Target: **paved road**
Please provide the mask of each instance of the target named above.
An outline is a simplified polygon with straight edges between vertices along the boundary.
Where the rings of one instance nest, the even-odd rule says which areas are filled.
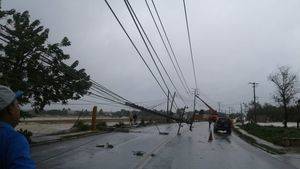
[[[123,169],[134,169],[136,168],[155,169],[226,169],[297,169],[280,156],[271,155],[246,143],[236,136],[214,135],[214,141],[208,142],[209,133],[207,123],[196,123],[193,132],[189,132],[187,125],[183,128],[180,136],[176,136],[177,125],[173,124],[163,125],[159,127],[161,131],[166,131],[171,133],[168,135],[159,135],[156,127],[149,127],[136,129],[129,133],[111,133],[72,140],[32,148],[32,157],[36,160],[38,168],[43,169]],[[97,145],[106,143],[108,142],[114,145],[114,149],[108,149],[96,147]],[[142,151],[146,153],[142,156],[138,156],[134,155],[134,151]]]

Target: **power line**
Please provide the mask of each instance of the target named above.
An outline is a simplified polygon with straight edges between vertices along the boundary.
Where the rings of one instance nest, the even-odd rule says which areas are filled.
[[[150,45],[150,46],[159,62],[168,78],[172,85],[176,91],[178,93],[179,93],[179,96],[183,102],[184,102],[184,101],[180,94],[178,90],[170,76],[165,67],[156,51],[151,42],[148,36],[139,20],[134,10],[128,0],[124,0],[125,4],[126,2],[128,3],[128,7],[126,7],[131,9],[129,10],[128,8],[129,12],[131,10],[137,22],[141,29],[147,40]],[[149,53],[152,53],[149,51],[148,49]],[[132,19],[134,20],[133,17]],[[141,33],[140,35],[142,36]],[[146,43],[145,44],[146,46]],[[159,69],[158,70],[159,72]]]
[[[183,86],[186,86],[184,87],[187,91],[187,93],[190,93],[190,89],[187,84],[186,80],[182,72],[181,68],[179,64],[176,56],[170,41],[167,34],[166,30],[159,14],[155,4],[153,0],[151,0],[160,24],[164,33],[165,36],[170,49],[175,61],[180,73],[182,77],[182,79],[180,78],[181,82],[183,83],[184,82]],[[153,20],[160,35],[163,42],[164,44],[164,41],[162,37],[159,29],[157,25],[156,20],[155,20],[150,7],[147,1],[148,0],[145,0],[146,3],[149,11]],[[165,47],[170,58],[171,58],[170,54],[166,46]],[[174,64],[173,66],[175,66],[173,59],[171,59],[172,64]],[[180,76],[178,72],[177,72],[179,77],[180,77]],[[175,67],[175,71],[177,71],[177,70]],[[182,81],[183,78],[183,82]]]
[[[74,106],[79,105],[77,106],[84,105],[94,105],[96,104],[104,106],[113,107],[117,107],[121,108],[126,107],[128,106],[122,106],[118,104],[114,103],[109,103],[97,102],[93,101],[83,100],[80,99],[79,101],[83,101],[87,103],[68,103],[62,106],[69,106],[67,105],[72,106]],[[61,105],[60,103],[59,103],[52,103],[50,104]]]
[[[93,98],[98,99],[104,100],[108,102],[110,102],[114,104],[118,104],[122,105],[126,107],[128,107],[129,106],[125,104],[128,103],[133,103],[128,100],[122,97],[108,89],[102,85],[92,80],[93,85],[90,89],[99,94],[92,93],[94,92],[89,92],[89,94],[88,96]],[[50,59],[45,57],[46,56],[42,56],[43,58],[47,60],[48,61],[43,60],[43,62],[49,64],[49,65],[53,63]],[[73,74],[73,72],[68,72],[72,77],[77,76],[78,76],[77,74]],[[64,68],[68,67],[67,65],[63,64],[65,66]],[[106,96],[105,96],[101,95],[103,94],[108,95]],[[99,87],[95,87],[96,84]],[[103,89],[99,89],[100,86]],[[95,102],[93,102],[99,104],[101,103]],[[111,95],[111,93],[113,94],[115,95]],[[116,97],[117,95],[119,98]],[[123,98],[123,100],[121,99],[120,98]],[[59,67],[62,68],[64,67]],[[109,98],[110,96],[111,98]]]
[[[118,101],[119,102],[125,102],[111,95],[107,94],[107,92],[105,91],[99,90],[98,91],[96,87],[95,89],[93,85],[91,88],[91,90],[92,90],[98,93],[99,94],[103,95],[103,93],[110,97],[111,97],[112,100],[114,100],[114,99]]]
[[[91,79],[88,80],[92,83],[93,86],[92,87],[96,88],[101,91],[112,97],[116,98],[116,99],[125,101],[130,102],[130,101],[121,96],[110,90],[105,87],[99,83]],[[60,66],[63,66],[59,68],[63,69],[62,68],[65,70],[69,70],[68,74],[65,75],[72,75],[72,77],[79,77],[79,76],[70,70],[70,66],[69,66],[62,62],[59,62]],[[42,58],[47,60],[48,61],[42,60],[43,62],[48,64],[50,65],[54,62],[45,56],[41,55]],[[47,56],[52,58],[53,59],[54,57],[50,55],[46,54]]]
[[[83,99],[82,98],[77,100],[89,103],[104,104],[111,105],[115,105],[115,103],[111,103],[107,102],[102,103],[94,101]]]
[[[114,102],[122,105],[124,105],[126,104],[118,101],[116,101],[115,100],[105,97],[106,96],[101,96],[101,93],[97,94],[93,93],[94,92],[89,92],[89,94],[100,98],[104,99],[108,101]],[[97,90],[96,92],[98,93]]]
[[[117,94],[106,88],[100,84],[90,79],[88,75],[87,77],[89,78],[84,78],[80,77],[77,73],[83,73],[74,69],[70,68],[70,67],[61,61],[59,61],[53,56],[49,54],[45,53],[41,53],[39,60],[41,64],[56,65],[57,67],[58,72],[61,72],[76,79],[77,80],[81,81],[82,80],[87,80],[92,84],[90,90],[93,90],[102,95],[107,95],[100,98],[104,99],[118,103],[120,103],[131,102]],[[77,71],[75,74],[74,70],[76,71]],[[11,60],[7,60],[10,61],[11,63]]]
[[[187,84],[185,77],[183,74],[183,73],[177,59],[177,56],[176,56],[170,41],[168,36],[164,25],[161,18],[157,8],[156,7],[155,2],[154,4],[154,0],[151,0],[152,3],[155,10],[157,16],[159,20],[160,24],[162,28],[167,41],[170,48],[173,56],[175,60],[176,64],[178,67],[182,77],[186,86],[187,86],[188,90],[190,89]]]
[[[121,96],[110,90],[105,87],[97,82],[93,80],[89,80],[92,82],[97,86],[102,88],[112,94],[128,102],[130,102],[130,101]]]
[[[154,74],[149,66],[136,46],[135,44],[129,35],[121,22],[117,16],[114,11],[111,7],[107,0],[104,0],[106,4],[109,8],[113,15],[117,21],[118,23],[121,27],[123,31],[126,35],[127,37],[130,41],[136,51],[137,52],[139,56],[142,60],[155,80],[161,89],[163,93],[164,93],[166,97],[167,95],[167,94],[160,83],[157,78]]]
[[[94,89],[95,92],[96,90],[98,94],[103,94],[103,93],[113,98],[108,98],[104,96],[96,95],[94,93],[90,92],[90,94],[92,94],[96,96],[102,98],[100,99],[105,99],[111,101],[119,103],[123,102],[124,105],[125,101],[131,103],[130,101],[120,96],[98,83],[92,80],[91,81],[91,82],[93,85],[91,89],[95,88]],[[44,56],[44,60],[45,58],[46,60],[47,61],[43,60],[43,61],[49,64],[53,63],[52,62],[50,59]],[[61,62],[59,62],[65,66],[64,68],[68,68],[69,67],[65,64]],[[113,100],[115,99],[119,101],[117,101]],[[74,78],[74,74],[70,74],[73,75]]]
[[[150,13],[152,19],[155,25],[156,29],[158,32],[161,40],[165,49],[166,49],[167,53],[168,56],[171,61],[172,65],[175,70],[176,74],[178,77],[182,86],[183,86],[184,90],[186,90],[187,93],[189,93],[189,92],[184,83],[177,69],[177,67],[176,67],[171,55],[165,41],[164,40],[162,36],[162,34],[159,28],[158,27],[157,23],[155,19],[148,3],[147,0],[145,0],[148,10]]]
[[[196,90],[198,88],[196,76],[195,66],[193,53],[192,46],[191,38],[190,33],[188,18],[187,13],[186,4],[185,0],[183,0],[184,9],[185,17],[186,26],[187,30],[188,38],[189,46],[190,54],[192,62],[193,71],[195,83]]]
[[[143,29],[139,21],[130,4],[129,1],[125,0],[124,0],[124,4],[125,3],[127,8],[136,27],[141,37],[144,44],[145,45],[148,52],[158,72],[164,84],[168,91],[170,91],[170,90],[157,64],[153,56],[145,39],[141,31],[141,29],[144,30]],[[143,30],[144,33],[145,35],[145,33]]]
[[[56,73],[60,73],[74,77],[77,81],[79,76],[79,80],[87,80],[92,83],[93,88],[93,90],[97,93],[94,93],[90,91],[88,92],[90,97],[99,98],[122,105],[143,111],[145,111],[149,113],[157,115],[178,121],[183,122],[188,122],[182,118],[178,118],[171,116],[166,115],[161,113],[157,111],[151,110],[133,103],[125,100],[121,101],[123,99],[116,98],[116,94],[103,86],[96,82],[91,82],[89,76],[86,76],[86,78],[83,78],[78,75],[78,73],[82,73],[86,74],[82,71],[78,71],[72,67],[70,67],[62,62],[63,61],[54,61],[48,58],[42,54],[40,59],[39,57],[39,64],[47,64],[51,66],[53,64],[55,65],[57,69],[55,69]],[[69,70],[73,70],[69,72],[63,71],[61,71],[61,69]],[[93,87],[96,83],[98,87],[100,86],[101,90],[98,88]],[[113,98],[109,98],[107,97],[102,95],[103,93]],[[48,57],[52,57],[52,59],[56,59],[52,56],[48,54]],[[74,70],[77,71],[75,75]],[[100,94],[95,94],[98,93]]]
[[[99,98],[104,99],[108,101],[114,102],[120,104],[125,105],[125,101],[130,102],[126,99],[122,100],[122,97],[118,95],[106,88],[100,84],[94,81],[90,83],[94,84],[91,86],[91,90],[93,90],[97,92],[99,94],[103,94],[103,93],[108,96],[106,96],[102,96],[95,94],[91,92],[88,93],[91,94],[92,94],[98,97]],[[42,55],[42,58],[46,60],[40,60],[43,61],[45,63],[50,65],[54,63],[48,58]],[[69,72],[65,75],[69,75],[73,77],[80,77],[76,74],[73,73],[75,72]],[[63,66],[65,67],[60,67],[60,69],[65,69],[66,71],[68,67],[69,68],[67,65],[61,62],[59,63]],[[102,86],[104,89],[99,88],[99,86]],[[113,95],[109,93],[114,93],[114,95]],[[110,98],[106,97],[109,96]],[[118,98],[119,96],[121,98]],[[95,86],[96,84],[96,88]],[[117,95],[118,97],[116,97]],[[115,99],[117,100],[114,100]]]
[[[167,102],[165,100],[164,102],[151,106],[145,108],[152,109],[153,109],[164,104],[165,103]]]

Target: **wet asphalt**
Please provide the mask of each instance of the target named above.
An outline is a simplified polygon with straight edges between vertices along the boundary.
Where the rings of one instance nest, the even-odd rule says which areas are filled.
[[[134,129],[129,133],[110,133],[54,143],[47,145],[37,146],[32,148],[32,156],[36,163],[38,169],[139,169],[143,168],[148,169],[239,169],[296,169],[296,167],[286,161],[279,155],[272,155],[245,142],[234,134],[229,136],[224,134],[217,134],[213,135],[213,140],[209,142],[209,130],[207,122],[195,123],[192,133],[185,124],[181,130],[181,135],[177,135],[178,124],[168,124],[159,126],[160,132],[168,132],[170,135],[159,135],[158,130],[155,126]],[[97,147],[107,143],[113,145],[112,150],[111,148]]]

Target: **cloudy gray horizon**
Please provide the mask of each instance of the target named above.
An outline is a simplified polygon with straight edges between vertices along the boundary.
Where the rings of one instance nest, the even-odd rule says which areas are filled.
[[[252,88],[248,83],[253,80],[259,83],[257,90],[258,101],[262,103],[270,103],[275,104],[272,97],[275,88],[267,79],[268,75],[273,72],[280,66],[286,65],[291,67],[293,72],[300,76],[300,52],[299,48],[300,40],[300,1],[294,0],[247,0],[243,1],[235,0],[186,0],[190,25],[191,37],[195,61],[197,79],[200,96],[216,108],[220,101],[222,110],[226,110],[231,107],[238,111],[240,103],[248,103],[253,99]],[[89,1],[77,0],[28,0],[24,1],[14,0],[4,0],[1,5],[5,9],[15,9],[21,12],[25,10],[29,11],[32,19],[39,19],[44,26],[50,29],[49,42],[59,42],[64,36],[68,37],[72,45],[64,50],[71,55],[71,61],[80,60],[79,68],[85,68],[91,78],[126,98],[135,102],[151,101],[144,104],[151,106],[159,103],[165,98],[160,89],[119,26],[103,0],[98,1],[94,0]],[[189,52],[182,0],[165,0],[161,1],[155,0],[157,6],[176,54],[179,62],[190,88],[195,88],[191,61]],[[186,97],[170,61],[155,29],[144,0],[131,1],[132,5],[146,30],[156,49],[172,78],[180,90]],[[110,0],[111,4],[149,63],[150,58],[135,28],[123,1],[119,0]],[[90,108],[86,105],[68,105],[73,109]],[[192,104],[192,96],[188,96],[188,107]],[[198,103],[198,109],[207,109],[203,104]],[[115,110],[110,106],[102,106],[106,110]],[[47,109],[62,107],[58,105],[52,105]],[[154,69],[152,62],[150,66]]]

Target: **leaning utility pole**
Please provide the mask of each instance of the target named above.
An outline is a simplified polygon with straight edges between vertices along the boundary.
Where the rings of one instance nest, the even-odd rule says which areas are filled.
[[[179,111],[183,111],[179,113],[182,113],[178,116],[181,116],[178,118],[183,119],[184,113],[185,113],[185,109],[189,108],[186,106],[181,110]],[[179,126],[177,131],[177,135],[180,135],[180,130],[182,126],[182,121],[179,121],[178,124]]]
[[[297,122],[297,127],[299,130],[300,117],[299,113],[300,115],[300,99],[296,101],[297,108],[298,118],[296,122]]]
[[[196,112],[196,97],[198,94],[197,89],[194,89],[194,99],[193,110],[193,114],[191,118],[190,129],[190,131],[192,131],[192,127],[194,120]]]
[[[92,115],[91,128],[92,131],[96,131],[96,118],[97,110],[97,106],[94,106],[92,111]]]
[[[167,110],[166,110],[168,115],[169,112],[169,107],[170,97],[169,99],[170,95],[170,91],[168,89],[167,100]]]
[[[245,118],[244,113],[245,110],[243,108],[243,103],[240,103],[240,114],[239,118],[240,116],[240,120],[242,124],[243,126],[244,124],[244,116]]]
[[[194,92],[194,100],[193,109],[195,115],[196,105],[196,101],[197,89],[195,89]]]
[[[231,114],[231,107],[228,107],[228,114]]]
[[[169,115],[172,111],[173,106],[176,93],[175,91],[173,97],[172,95],[171,105],[169,111]]]
[[[253,88],[253,98],[254,110],[253,115],[254,113],[254,120],[255,124],[257,121],[256,106],[256,88],[258,84],[257,82],[249,82],[250,86],[251,84]]]
[[[240,114],[243,114],[243,106],[241,102],[240,105]]]
[[[171,103],[169,107],[168,105],[169,109],[168,111],[167,109],[167,114],[170,116],[172,116],[172,110],[173,106],[176,93],[175,91],[174,94],[172,97]],[[167,119],[168,124],[170,121],[170,119]]]

